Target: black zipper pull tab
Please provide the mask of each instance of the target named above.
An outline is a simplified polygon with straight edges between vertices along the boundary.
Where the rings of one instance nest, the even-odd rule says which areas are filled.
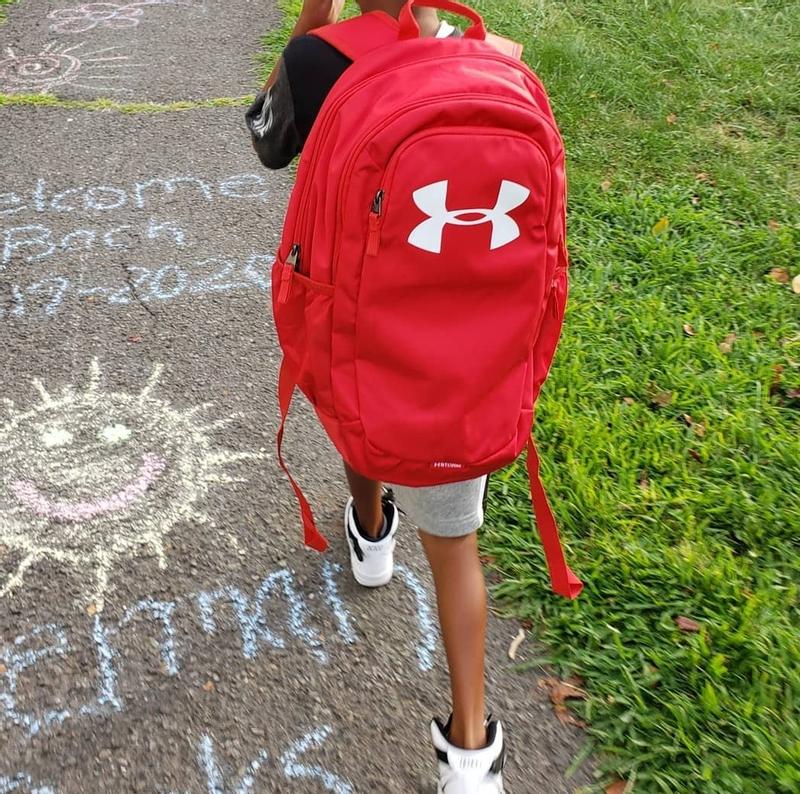
[[[286,261],[286,264],[291,266],[294,271],[299,270],[300,258],[300,244],[295,243],[292,247]]]
[[[289,299],[294,275],[299,269],[299,262],[300,248],[299,244],[294,244],[291,249],[287,258],[283,265],[281,275],[280,287],[278,295],[278,303],[283,304],[287,303]]]
[[[380,237],[380,225],[383,208],[384,190],[378,190],[373,200],[371,210],[369,217],[369,229],[366,250],[366,255],[371,256],[377,255],[379,247]]]

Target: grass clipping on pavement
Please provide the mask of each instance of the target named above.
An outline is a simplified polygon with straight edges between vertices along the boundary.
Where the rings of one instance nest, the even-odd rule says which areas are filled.
[[[524,467],[518,464],[494,479],[483,549],[503,577],[495,592],[534,624],[559,670],[583,677],[590,697],[578,705],[608,782],[613,772],[642,792],[800,792],[800,341],[800,15],[794,2],[678,2],[478,0],[491,28],[525,43],[526,59],[547,85],[568,151],[571,292],[563,339],[539,406],[537,429],[545,480],[575,568],[587,585],[575,604],[549,594],[542,553],[533,537]]]
[[[532,532],[525,467],[514,466],[494,478],[483,549],[503,578],[494,591],[519,615],[530,618],[563,675],[580,674],[590,695],[577,706],[602,765],[598,786],[643,792],[793,792],[800,791],[800,347],[800,18],[795,1],[669,0],[476,0],[491,29],[525,43],[526,60],[545,81],[566,141],[570,184],[571,293],[563,340],[540,401],[537,432],[546,482],[574,566],[587,584],[578,602],[569,603],[549,593],[543,557]],[[281,0],[287,23],[264,40],[263,77],[280,51],[299,7],[297,0]]]

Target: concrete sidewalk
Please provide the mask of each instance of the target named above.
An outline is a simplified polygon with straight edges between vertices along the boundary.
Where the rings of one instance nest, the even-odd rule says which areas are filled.
[[[400,540],[398,576],[391,586],[373,594],[356,586],[350,578],[341,528],[343,485],[339,463],[308,408],[298,401],[287,441],[288,454],[333,546],[325,557],[303,549],[296,505],[273,456],[277,409],[273,397],[279,353],[269,310],[269,272],[292,176],[265,172],[250,149],[240,107],[142,115],[24,106],[0,108],[2,167],[0,192],[0,533],[0,792],[403,792],[432,792],[435,766],[426,721],[446,708],[447,681],[430,580],[410,526]],[[167,101],[253,93],[259,34],[279,18],[271,5],[244,2],[93,3],[81,6],[20,1],[0,31],[0,91],[46,91],[64,97]],[[518,626],[491,620],[489,704],[506,723],[511,742],[508,784],[513,794],[571,792],[589,780],[585,773],[563,778],[584,739],[557,721],[531,673],[515,673],[505,652]],[[46,69],[68,67],[80,54],[80,77],[46,82]],[[517,660],[538,654],[526,641]],[[39,63],[16,61],[25,53],[39,54]]]

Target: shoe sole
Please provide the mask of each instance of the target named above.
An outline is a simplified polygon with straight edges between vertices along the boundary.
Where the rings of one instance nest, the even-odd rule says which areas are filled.
[[[359,562],[353,550],[347,533],[348,529],[348,513],[349,501],[344,512],[344,523],[345,539],[350,554],[351,568],[354,578],[359,585],[370,588],[375,588],[387,585],[392,580],[394,569],[393,564],[388,571],[377,575],[367,575],[358,571],[358,566]]]

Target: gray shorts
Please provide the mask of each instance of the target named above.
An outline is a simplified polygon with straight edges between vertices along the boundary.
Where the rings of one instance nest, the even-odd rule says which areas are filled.
[[[484,476],[471,480],[443,485],[423,487],[390,486],[394,492],[398,506],[412,523],[429,534],[444,537],[460,537],[474,532],[482,526],[484,519],[484,501],[488,478]]]

